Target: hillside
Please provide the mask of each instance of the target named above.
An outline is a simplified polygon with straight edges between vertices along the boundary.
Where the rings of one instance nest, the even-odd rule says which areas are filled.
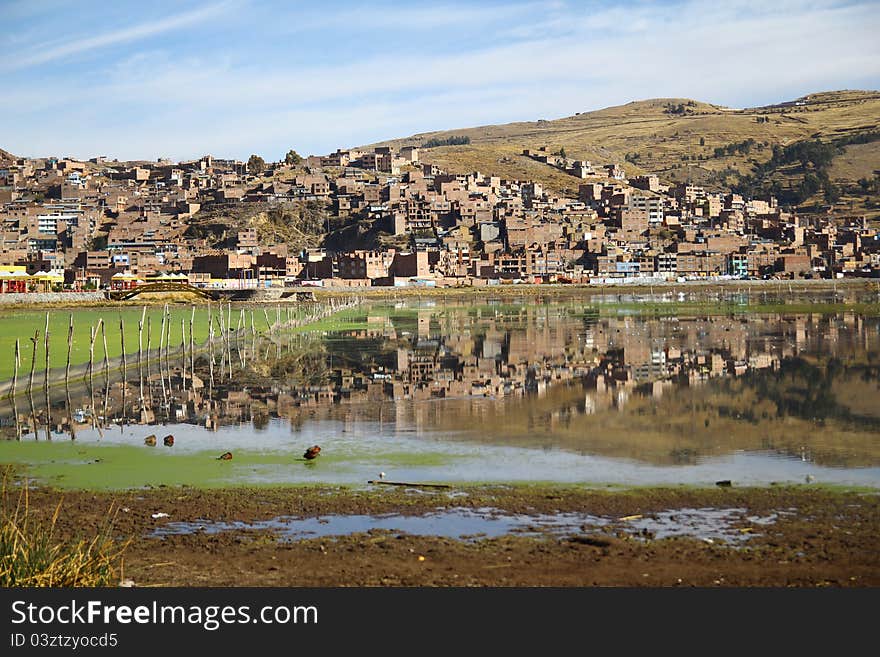
[[[747,109],[734,109],[688,99],[670,98],[644,100],[549,121],[543,120],[424,133],[384,142],[380,145],[421,145],[428,140],[462,136],[470,138],[469,145],[428,148],[421,155],[422,159],[453,171],[481,171],[514,178],[539,180],[552,189],[577,188],[577,179],[521,155],[522,150],[545,146],[552,152],[564,147],[567,156],[599,163],[617,162],[625,166],[628,175],[647,172],[657,173],[665,182],[690,181],[719,189],[735,182],[739,173],[750,174],[754,164],[769,160],[775,147],[810,139],[831,140],[849,135],[875,131],[880,125],[880,91],[838,91],[812,94],[788,103]],[[876,144],[849,146],[839,165],[835,162],[831,172],[843,183],[852,183],[879,168]]]

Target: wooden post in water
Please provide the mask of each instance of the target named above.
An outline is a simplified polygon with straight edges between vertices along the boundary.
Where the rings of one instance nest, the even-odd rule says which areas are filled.
[[[105,323],[101,321],[100,326],[104,351],[104,359],[103,364],[105,384],[105,388],[103,406],[103,414],[104,422],[106,422],[110,388],[110,376],[109,359],[106,335]]]
[[[165,330],[167,318],[165,309],[163,308],[162,322],[160,335],[159,354],[160,376],[163,376],[162,371],[162,356],[165,337]]]
[[[75,439],[75,430],[74,421],[72,415],[72,405],[69,384],[69,379],[71,360],[72,345],[74,329],[74,320],[72,312],[69,318],[68,340],[67,349],[66,367],[65,374],[65,387],[66,399],[71,435],[71,440]]]
[[[224,365],[225,361],[226,347],[227,336],[225,326],[225,318],[224,320],[225,312],[221,305],[218,318],[221,341],[221,361],[220,365],[221,373],[221,381],[225,376],[225,369]]]
[[[97,332],[95,327],[89,326],[90,339],[89,350],[88,373],[88,381],[90,390],[91,392],[93,381],[93,372],[94,350],[94,344]]]
[[[51,441],[51,415],[49,389],[49,381],[50,349],[49,312],[46,313],[46,322],[44,339],[45,347],[45,360],[44,383],[44,391],[46,406],[46,439]]]
[[[168,317],[167,325],[167,334],[165,342],[165,365],[169,380],[169,389],[170,387],[170,380],[171,376],[170,365],[170,348],[172,328],[171,323],[170,310],[166,303],[165,310]]]
[[[66,368],[65,373],[65,387],[69,389],[69,379],[71,362],[72,344],[74,329],[74,320],[72,312],[69,317],[69,324],[67,346]]]
[[[227,307],[226,320],[225,327],[224,358],[226,365],[227,371],[226,375],[228,379],[232,379],[232,352],[231,352],[234,330],[231,324],[231,302]]]
[[[141,319],[138,322],[138,349],[137,362],[138,370],[139,392],[139,398],[141,407],[141,411],[143,411],[145,407],[143,381],[143,335],[144,319],[146,308],[144,305]]]
[[[122,367],[122,390],[121,394],[122,406],[122,413],[123,421],[124,423],[126,416],[126,399],[127,377],[127,365],[124,330],[124,321],[121,313],[119,322],[120,328],[120,336]]]
[[[182,365],[181,369],[182,377],[181,379],[182,383],[182,387],[185,392],[186,388],[186,370],[187,366],[186,347],[186,332],[185,319],[181,316],[181,355]]]
[[[195,365],[194,346],[195,348],[194,331],[194,322],[196,310],[195,306],[193,304],[189,323],[190,345],[190,371],[191,377],[194,377]]]
[[[30,375],[27,390],[31,415],[33,422],[33,428],[35,440],[39,440],[38,429],[37,416],[32,392],[35,366],[37,347],[39,339],[39,331],[35,330],[33,338],[30,338],[33,348]]]
[[[164,375],[162,365],[162,346],[164,338],[165,316],[163,310],[163,319],[161,329],[158,364],[159,368],[160,382],[162,391],[163,405],[163,409],[167,407],[167,398]],[[151,340],[150,329],[150,322],[148,317],[148,346]],[[148,378],[149,376],[150,363],[148,359]],[[149,351],[149,345],[148,347],[148,353]]]
[[[15,347],[14,374],[11,388],[9,398],[14,401],[17,385],[18,371],[20,364],[20,350],[19,339],[16,339]]]
[[[208,336],[209,359],[209,400],[211,399],[213,390],[214,380],[214,327],[211,307],[209,304]]]
[[[143,398],[143,384],[142,380],[143,376],[143,331],[146,313],[146,306],[143,306],[142,311],[142,315],[138,323],[138,353],[137,360],[139,384],[141,389],[140,393]]]
[[[21,440],[21,428],[18,415],[17,404],[15,399],[17,384],[18,372],[20,365],[20,347],[19,340],[16,338],[14,361],[14,373],[10,395],[10,399],[13,410],[16,429],[16,440]]]
[[[50,357],[49,340],[50,337],[49,332],[49,311],[46,315],[44,342],[45,348],[45,360],[44,383],[44,391],[48,396],[48,391],[49,361]]]
[[[151,366],[150,362],[151,358],[151,317],[147,317],[147,344],[146,373],[148,385],[148,390],[152,390],[151,389],[149,382],[151,374]]]
[[[89,389],[93,426],[97,426],[97,415],[95,405],[95,401],[93,381],[93,372],[94,350],[95,342],[98,332],[98,325],[103,324],[103,319],[99,318],[98,323],[95,327],[90,326],[90,340],[89,355],[88,378]]]

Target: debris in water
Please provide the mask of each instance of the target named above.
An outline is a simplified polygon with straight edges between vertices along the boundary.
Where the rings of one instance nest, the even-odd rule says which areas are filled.
[[[367,484],[381,484],[391,486],[409,487],[416,488],[449,489],[453,487],[448,484],[420,483],[387,481],[373,480],[368,480]]]
[[[641,519],[643,517],[642,514],[636,514],[634,515],[625,516],[620,518],[619,517],[619,521],[624,521],[622,522]]]
[[[168,513],[162,512],[159,512],[151,514],[151,517],[154,519],[165,518],[170,517]]]

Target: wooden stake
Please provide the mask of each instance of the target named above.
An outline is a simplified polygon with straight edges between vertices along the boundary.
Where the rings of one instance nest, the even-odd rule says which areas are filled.
[[[44,383],[44,391],[46,406],[46,439],[51,441],[51,414],[49,390],[49,375],[50,353],[50,345],[49,341],[50,337],[49,326],[49,311],[46,315],[45,340],[45,360]]]
[[[195,305],[193,305],[189,323],[190,343],[190,369],[191,377],[194,377],[195,363],[194,349],[195,345],[194,336],[194,322],[196,310]]]
[[[67,352],[65,376],[65,387],[69,387],[69,379],[71,362],[72,342],[74,330],[74,320],[72,312],[69,317],[69,325],[67,345]]]
[[[181,369],[182,375],[181,381],[183,390],[186,390],[186,369],[187,365],[186,350],[186,332],[185,319],[181,316],[181,355],[182,365]]]
[[[104,351],[104,360],[103,364],[105,383],[105,390],[103,408],[103,414],[104,420],[106,423],[107,415],[108,402],[110,387],[110,374],[108,350],[106,336],[105,323],[101,322],[100,325]]]
[[[9,398],[14,400],[16,393],[18,373],[19,368],[20,364],[20,348],[19,341],[20,340],[16,339],[14,357],[15,355],[14,366],[14,374],[11,388]]]
[[[138,323],[138,355],[137,357],[138,373],[141,389],[141,397],[143,397],[142,391],[143,363],[142,365],[143,351],[143,333],[146,311],[146,306],[144,306],[142,310],[142,315]]]
[[[17,384],[18,372],[20,365],[20,347],[19,340],[16,338],[15,348],[14,373],[11,390],[10,398],[14,413],[14,419],[16,426],[16,440],[21,440],[21,430],[17,408],[17,404],[15,399]]]
[[[209,357],[209,399],[212,395],[214,382],[214,326],[211,308],[209,305],[208,339]]]
[[[49,367],[50,352],[49,345],[49,314],[47,311],[46,317],[44,341],[45,347],[45,360],[44,383],[44,392],[48,395],[49,383],[48,385]]]
[[[143,308],[142,316],[138,323],[138,349],[137,362],[138,370],[139,392],[139,397],[141,405],[142,412],[144,408],[143,371],[143,363],[142,359],[143,345],[143,335],[144,319],[146,307]]]
[[[127,378],[126,376],[127,370],[127,362],[125,345],[124,322],[123,318],[120,314],[119,326],[120,324],[120,340],[122,355],[122,375],[123,389],[125,386]]]
[[[162,322],[161,328],[159,349],[160,367],[161,372],[161,360],[164,343],[165,335],[165,330],[166,322],[167,318],[165,309],[163,309]]]

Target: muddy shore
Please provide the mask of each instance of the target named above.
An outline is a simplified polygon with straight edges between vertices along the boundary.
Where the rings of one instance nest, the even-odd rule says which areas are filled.
[[[871,587],[880,585],[880,497],[876,492],[842,491],[807,486],[750,488],[602,490],[567,486],[470,487],[445,490],[376,486],[359,489],[329,487],[202,490],[187,488],[158,488],[118,492],[58,491],[48,488],[30,489],[30,509],[45,519],[62,503],[57,529],[59,537],[91,536],[108,517],[108,509],[114,508],[114,534],[132,540],[125,553],[124,576],[140,586],[634,586],[642,587],[709,586]],[[285,517],[312,519],[338,516],[397,514],[410,517],[437,514],[439,510],[538,518],[540,514],[584,514],[607,521],[602,526],[588,522],[560,534],[538,524],[529,531],[493,536],[456,537],[408,534],[394,529],[378,529],[335,536],[286,538],[274,527],[252,528],[247,524]],[[662,538],[647,530],[634,531],[635,520],[684,515],[693,510],[737,509],[728,539],[707,539],[699,534]],[[187,533],[161,534],[180,523],[192,523]],[[245,523],[219,532],[205,531],[217,523]]]

